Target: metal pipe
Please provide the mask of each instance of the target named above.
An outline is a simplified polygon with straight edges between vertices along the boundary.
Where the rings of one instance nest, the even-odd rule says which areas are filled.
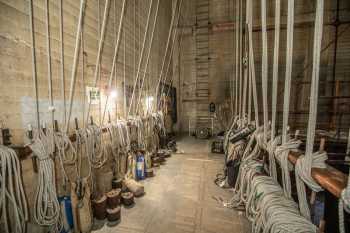
[[[33,0],[30,0],[29,2],[29,6],[30,30],[31,34],[32,54],[32,71],[33,89],[34,94],[35,98],[35,111],[36,119],[37,129],[40,129],[40,122],[39,107],[38,88],[38,83],[36,65],[35,45],[35,35],[34,28],[33,9]]]

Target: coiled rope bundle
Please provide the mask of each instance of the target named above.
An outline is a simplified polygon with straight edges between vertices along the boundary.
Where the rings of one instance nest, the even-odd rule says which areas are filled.
[[[46,129],[46,133],[40,130],[34,142],[30,146],[31,150],[33,151],[33,155],[37,157],[38,165],[38,182],[37,189],[35,197],[34,214],[34,218],[36,222],[40,225],[45,226],[54,226],[58,224],[60,215],[60,206],[58,201],[56,192],[55,175],[55,170],[53,158],[55,148],[53,132],[49,129]]]
[[[10,148],[0,145],[0,179],[1,183],[0,190],[0,210],[1,214],[0,221],[4,227],[5,233],[15,232],[22,233],[26,232],[26,221],[28,221],[28,212],[26,199],[24,191],[22,179],[21,168],[18,158],[14,150]]]

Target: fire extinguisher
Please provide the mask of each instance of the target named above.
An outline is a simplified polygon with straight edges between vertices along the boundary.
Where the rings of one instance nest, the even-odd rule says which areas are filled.
[[[137,180],[141,180],[145,179],[145,159],[144,154],[140,153],[137,155],[136,164],[136,176]]]

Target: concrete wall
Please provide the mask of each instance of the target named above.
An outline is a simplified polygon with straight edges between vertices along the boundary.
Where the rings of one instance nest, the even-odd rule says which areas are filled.
[[[229,86],[230,80],[235,80],[233,63],[235,65],[235,22],[236,0],[211,0],[210,5],[210,19],[212,26],[210,37],[210,52],[211,62],[210,77],[211,81],[210,94],[211,101],[218,103],[230,98]],[[308,109],[311,74],[312,55],[314,23],[315,1],[295,1],[295,16],[293,62],[290,119],[291,125],[300,128],[305,128],[308,115]],[[195,21],[195,1],[191,1],[192,5],[188,8],[191,12],[186,15],[181,27],[187,28],[184,33],[180,57],[181,64],[180,75],[180,86],[183,94],[179,100],[182,106],[182,111],[179,126],[183,132],[188,130],[188,119],[195,116],[195,102],[186,100],[194,93],[195,71],[195,36],[193,32]],[[336,12],[336,1],[326,0],[325,4],[324,23],[322,47],[321,68],[320,79],[320,96],[331,96],[335,89],[332,72],[333,64],[335,29],[334,23]],[[350,61],[349,45],[350,41],[349,19],[350,15],[350,3],[345,0],[340,0],[340,21],[348,22],[339,26],[338,31],[338,42],[335,80],[339,80],[340,84],[339,96],[349,96],[349,68],[345,61]],[[281,30],[279,58],[279,90],[278,107],[279,125],[282,121],[284,79],[285,75],[286,39],[287,1],[283,0],[281,8]],[[261,67],[262,45],[261,30],[260,1],[253,1],[253,40],[259,100],[261,99]],[[272,86],[272,68],[274,37],[274,1],[267,1],[268,48],[269,92]],[[320,98],[318,123],[320,128],[326,129],[331,126],[333,111],[333,100],[325,98]],[[349,99],[340,99],[336,101],[341,105],[343,116],[341,120],[341,127],[346,131],[350,124],[349,117],[350,110]],[[260,100],[259,107],[260,115],[262,110],[262,102]],[[271,98],[269,94],[269,107],[271,110]],[[340,117],[338,108],[336,120]]]
[[[0,0],[0,121],[6,127],[10,128],[13,142],[21,145],[25,140],[24,131],[28,124],[35,124],[34,96],[33,91],[31,59],[31,44],[29,26],[29,0]],[[118,96],[116,100],[112,100],[108,107],[113,119],[119,116],[124,116],[123,103],[123,78],[129,87],[133,85],[139,60],[143,37],[145,32],[148,9],[151,0],[127,0],[127,6],[116,71],[114,75],[117,81],[112,86],[117,89]],[[78,117],[80,124],[83,124],[86,107],[84,109],[85,87],[93,85],[93,75],[95,68],[95,62],[98,48],[99,32],[106,0],[87,0],[83,28],[83,47],[80,52],[75,97],[75,104],[73,108],[73,118]],[[42,122],[50,123],[48,113],[47,49],[46,45],[45,8],[45,0],[34,0],[34,23],[39,91],[40,109]],[[151,52],[150,63],[146,76],[147,80],[145,90],[156,82],[163,57],[165,44],[167,39],[171,16],[172,0],[160,0],[159,14],[154,37],[154,45]],[[56,117],[62,129],[62,104],[60,70],[61,63],[60,56],[59,21],[59,1],[49,0],[51,53],[53,89],[56,111]],[[104,94],[107,92],[108,80],[111,71],[113,55],[121,9],[122,1],[111,0],[101,61],[101,69],[98,84]],[[64,92],[68,100],[71,73],[79,8],[79,1],[63,0],[64,51],[65,79],[66,87]],[[24,182],[30,209],[33,210],[34,196],[37,178],[33,172],[31,159],[22,160]],[[109,188],[111,172],[109,171],[99,183],[102,190]],[[91,110],[94,120],[98,123],[100,119],[99,105],[94,105]],[[154,0],[152,10],[150,26],[153,24],[156,1]],[[28,232],[40,232],[44,230],[31,225]],[[149,32],[146,43],[147,50],[150,33]],[[145,70],[144,63],[141,67],[141,73]],[[63,184],[58,182],[57,186],[61,189]]]

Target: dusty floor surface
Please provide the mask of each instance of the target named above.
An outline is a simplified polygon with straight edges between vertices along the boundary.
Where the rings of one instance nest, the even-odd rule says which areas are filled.
[[[250,225],[247,219],[238,212],[234,210],[221,207],[211,196],[219,196],[226,200],[230,198],[231,194],[229,190],[223,190],[218,187],[212,182],[217,172],[221,171],[223,163],[223,155],[208,153],[210,141],[198,140],[192,138],[186,137],[178,140],[178,149],[185,152],[182,154],[174,154],[167,161],[167,163],[155,171],[156,176],[144,181],[146,193],[143,197],[136,199],[136,204],[133,208],[129,209],[122,208],[122,220],[118,225],[110,226],[106,223],[102,223],[95,232],[102,233],[110,233],[114,232],[127,233],[211,233],[248,233]]]

